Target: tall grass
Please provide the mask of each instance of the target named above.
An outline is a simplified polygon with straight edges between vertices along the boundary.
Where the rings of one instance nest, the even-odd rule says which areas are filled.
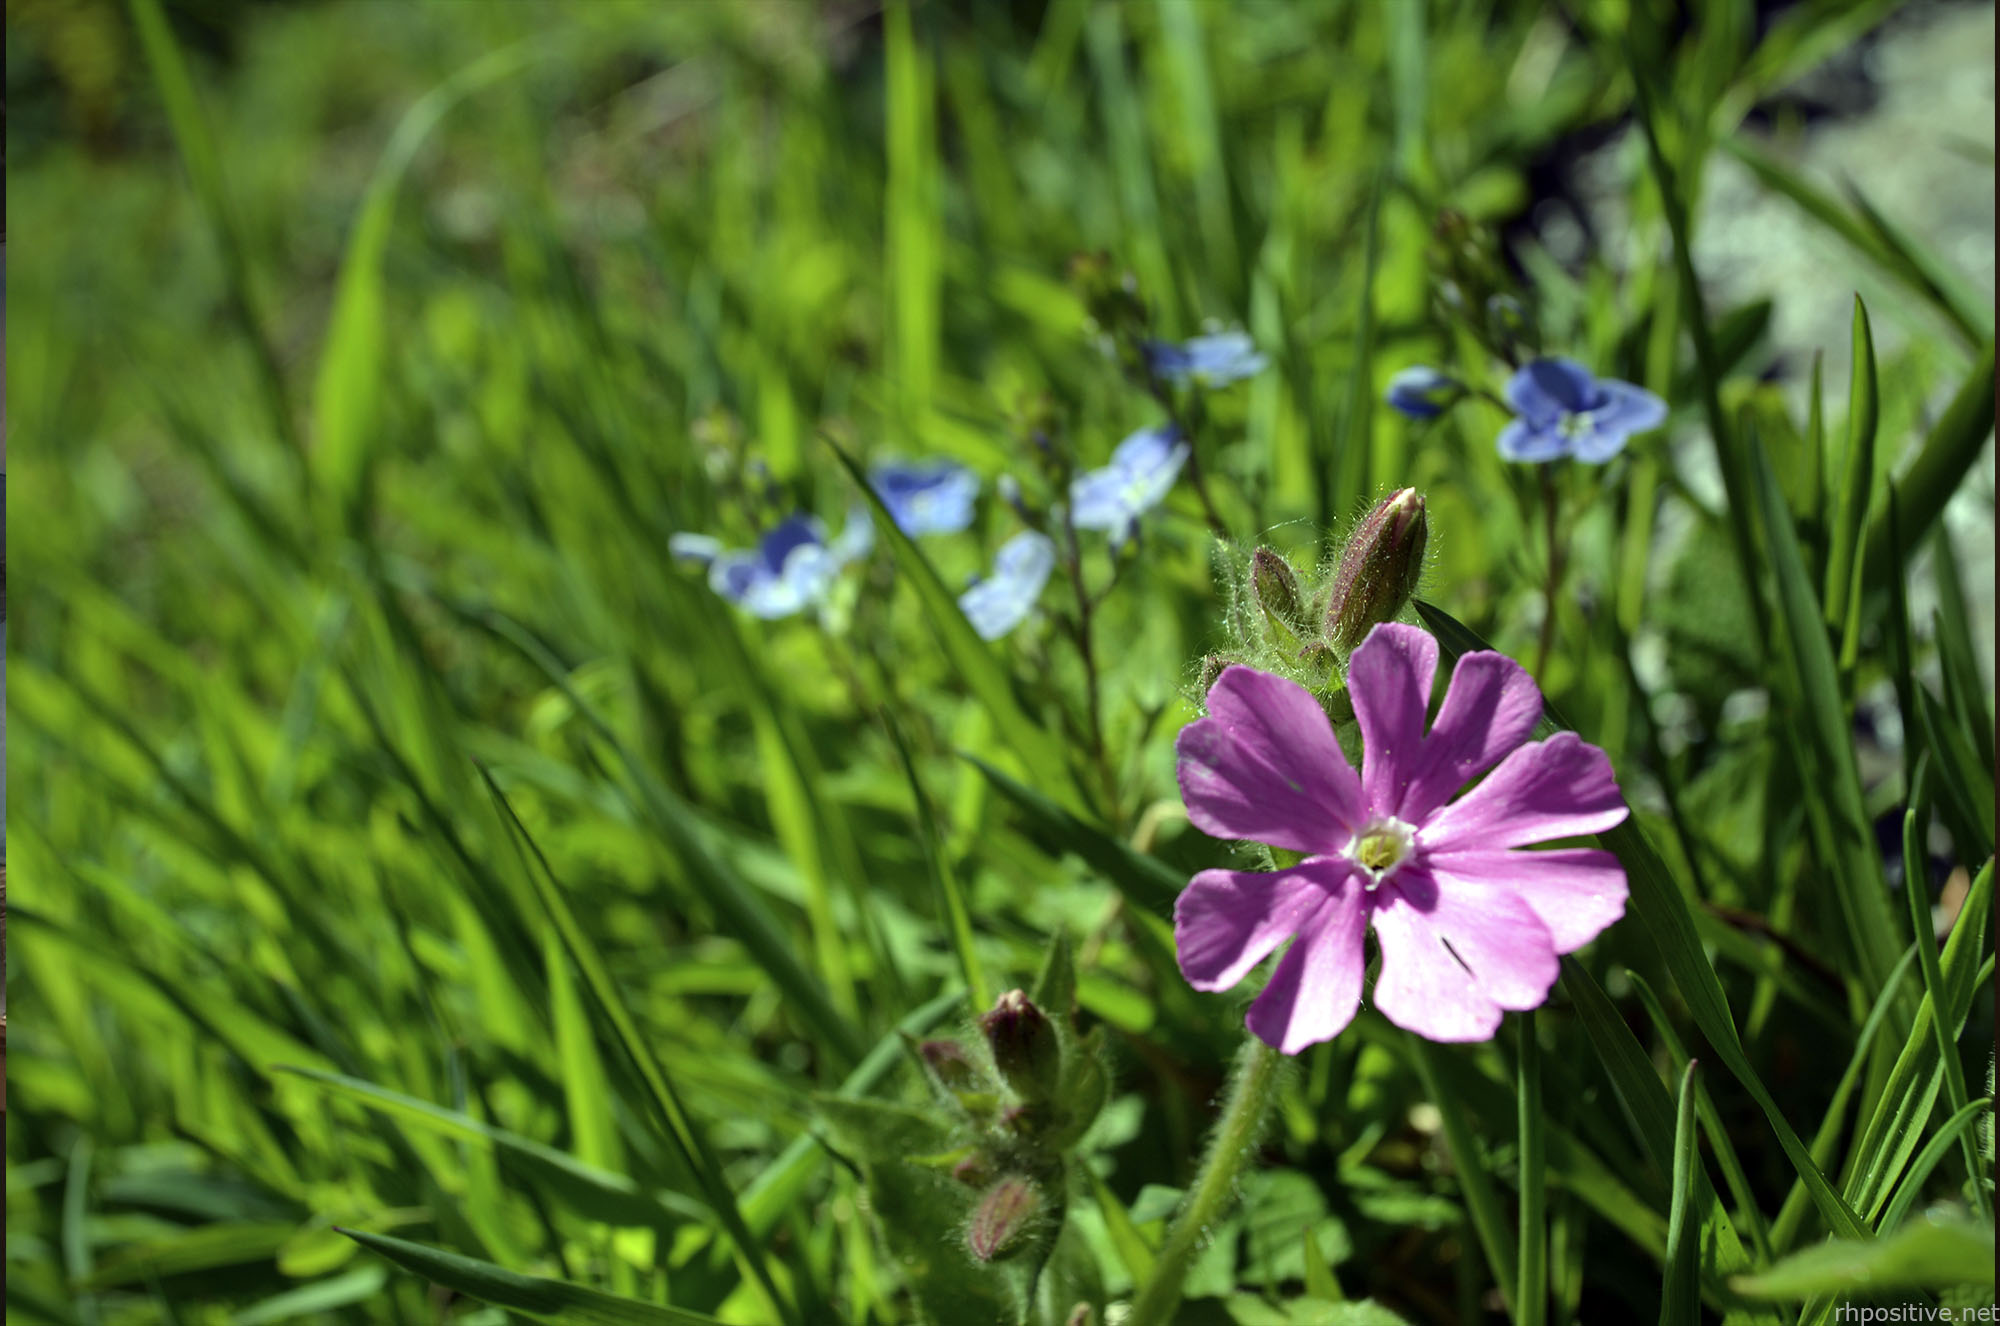
[[[1846,1295],[1992,1301],[1993,702],[1944,508],[1991,481],[1992,316],[1898,206],[1797,172],[1744,115],[1870,30],[1891,5],[1795,5],[1760,31],[1743,6],[1709,2],[1671,31],[1645,5],[1045,6],[337,5],[256,11],[227,67],[200,51],[191,8],[138,0],[104,20],[133,108],[126,142],[16,144],[12,399],[18,616],[9,643],[12,1042],[7,1116],[10,1321],[63,1323],[349,1321],[916,1321],[918,1268],[883,1249],[870,1192],[824,1127],[825,1099],[923,1100],[907,1040],[952,1034],[1068,939],[1080,1021],[1102,1028],[1117,1074],[1067,1198],[1064,1284],[1196,1322],[1826,1321]],[[1635,816],[1605,837],[1632,881],[1628,919],[1565,966],[1552,1003],[1481,1047],[1416,1042],[1371,1013],[1273,1078],[1280,1108],[1264,1133],[1229,1113],[1243,1174],[1210,1195],[1202,1161],[1242,1010],[1181,980],[1167,918],[1188,874],[1227,857],[1179,816],[1170,751],[1228,607],[1227,566],[1184,484],[1085,627],[1099,645],[1089,675],[1053,628],[980,641],[954,599],[1016,522],[992,496],[965,539],[912,542],[877,504],[877,553],[827,625],[741,617],[665,550],[676,530],[751,540],[765,486],[838,525],[869,457],[946,454],[992,480],[1032,470],[1029,421],[1052,417],[1091,465],[1159,410],[1098,352],[1064,263],[1099,250],[1132,273],[1161,335],[1246,325],[1273,367],[1209,404],[1202,457],[1232,536],[1314,563],[1379,492],[1423,488],[1434,538],[1419,616],[1450,654],[1548,641],[1548,718],[1609,750]],[[1499,226],[1524,217],[1532,170],[1619,126],[1618,189],[1648,264],[1560,263],[1518,231],[1550,343],[1669,398],[1671,427],[1565,483],[1568,580],[1547,633],[1535,487],[1492,450],[1502,413],[1476,401],[1421,427],[1377,405],[1392,371],[1471,352],[1430,300],[1439,215]],[[1727,156],[1839,243],[1828,283],[1891,292],[1855,305],[1849,382],[1774,356],[1762,332],[1786,290],[1724,307],[1698,263],[1705,164]],[[1199,1230],[1172,1218],[1198,1181]]]

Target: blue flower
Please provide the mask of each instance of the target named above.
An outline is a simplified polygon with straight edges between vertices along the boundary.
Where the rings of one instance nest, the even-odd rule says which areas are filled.
[[[1516,372],[1507,385],[1504,395],[1518,417],[1501,431],[1497,446],[1504,459],[1537,463],[1569,456],[1587,463],[1604,463],[1621,451],[1631,435],[1658,427],[1666,419],[1667,407],[1661,399],[1637,385],[1613,379],[1597,379],[1576,361],[1560,358],[1531,361]]]
[[[996,555],[993,576],[976,582],[958,598],[959,606],[981,638],[989,641],[1001,638],[1017,627],[1032,609],[1055,566],[1056,550],[1052,540],[1033,530],[1021,532],[1003,544]]]
[[[1241,330],[1196,337],[1179,345],[1157,341],[1144,342],[1143,350],[1149,367],[1154,376],[1178,383],[1192,380],[1210,388],[1220,388],[1259,373],[1268,365],[1267,357],[1256,351],[1250,337]]]
[[[1114,546],[1124,544],[1133,534],[1140,516],[1162,502],[1172,488],[1192,449],[1172,424],[1134,432],[1115,449],[1108,466],[1076,476],[1070,488],[1071,520],[1075,528],[1108,530]]]
[[[979,490],[979,479],[974,473],[953,461],[940,458],[914,462],[884,462],[871,471],[871,484],[903,532],[912,536],[960,532],[969,526],[973,518],[973,505]]]
[[[1414,365],[1398,372],[1390,381],[1385,396],[1387,403],[1394,409],[1408,417],[1419,420],[1432,418],[1442,413],[1462,390],[1462,384],[1438,370],[1424,365]]]
[[[720,596],[762,620],[787,617],[821,603],[842,568],[872,548],[873,531],[864,513],[853,513],[839,537],[829,543],[823,524],[811,516],[793,515],[765,533],[753,550],[727,550],[713,537],[683,532],[669,536],[669,549],[676,557],[708,566],[710,587]]]

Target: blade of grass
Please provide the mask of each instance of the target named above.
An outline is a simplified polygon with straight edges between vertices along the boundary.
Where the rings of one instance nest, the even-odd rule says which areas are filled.
[[[1706,1085],[1697,1077],[1695,1085],[1697,1109],[1700,1121],[1740,1216],[1748,1229],[1757,1258],[1767,1262],[1773,1254],[1762,1214],[1732,1139]],[[1626,974],[1641,1000],[1672,1063],[1686,1070],[1695,1063],[1675,1032],[1658,997],[1639,973],[1628,970]]]
[[[549,923],[555,927],[592,996],[593,1006],[644,1083],[678,1153],[703,1186],[705,1196],[734,1242],[739,1261],[762,1289],[774,1311],[792,1326],[800,1326],[794,1305],[779,1290],[761,1244],[749,1232],[715,1155],[685,1110],[680,1093],[621,998],[601,954],[577,920],[548,861],[490,774],[482,766],[478,772],[522,859]]]
[[[1438,1110],[1462,1199],[1492,1276],[1510,1315],[1520,1301],[1515,1242],[1508,1237],[1502,1208],[1489,1171],[1478,1145],[1468,1115],[1457,1098],[1441,1090],[1434,1060],[1440,1053],[1427,1041],[1406,1033],[1406,1056],[1414,1066],[1428,1098]]]
[[[940,920],[951,941],[973,1008],[984,1009],[991,1007],[988,988],[976,947],[970,916],[959,884],[943,854],[932,807],[923,789],[902,730],[892,714],[884,711],[881,718],[890,736],[911,793],[919,845],[938,900]]]
[[[1930,1113],[1941,1084],[1935,1057],[1939,1048],[1929,1023],[1939,1017],[1954,1041],[1969,1009],[1975,987],[1992,969],[1992,956],[1980,961],[1992,904],[1993,864],[1990,859],[1976,876],[1946,944],[1939,968],[1945,997],[1940,1006],[1925,993],[1913,1023],[1852,1156],[1847,1196],[1860,1210],[1879,1210],[1891,1181],[1916,1147],[1916,1133]]]
[[[680,1194],[650,1194],[626,1175],[602,1168],[579,1157],[458,1111],[344,1074],[279,1063],[270,1070],[312,1082],[334,1096],[356,1101],[398,1121],[441,1136],[468,1142],[518,1160],[524,1172],[540,1178],[575,1202],[580,1214],[609,1223],[666,1226],[690,1219],[706,1221],[714,1218],[706,1202]]]
[[[1889,577],[1905,574],[1907,556],[1913,555],[1978,459],[1995,424],[1994,349],[1990,341],[1981,348],[1977,361],[1897,482],[1903,501],[1899,512],[1902,555],[1898,555],[1885,513],[1869,525],[1863,561],[1862,584],[1864,594],[1886,593]]]
[[[278,354],[268,334],[251,283],[247,244],[230,200],[221,160],[181,50],[158,0],[128,0],[140,46],[160,94],[176,146],[222,261],[230,308],[252,352],[271,422],[301,478],[304,474],[304,452]]]
[[[1858,600],[1859,546],[1872,499],[1879,412],[1877,374],[1871,327],[1865,306],[1859,295],[1854,296],[1852,319],[1852,360],[1847,438],[1836,519],[1832,528],[1823,598],[1827,628],[1842,640],[1841,662],[1850,669],[1859,629],[1858,601],[1850,612],[1850,600]]]
[[[1888,243],[1882,231],[1865,219],[1856,217],[1840,202],[1796,172],[1738,138],[1722,139],[1721,146],[1751,171],[1763,185],[1785,197],[1910,291],[1919,296],[1945,317],[1968,345],[1976,346],[1992,337],[1990,316],[1974,317],[1932,279],[1932,274],[1912,258],[1907,247],[1900,249]]]
[[[1929,822],[1927,789],[1929,782],[1921,765],[1911,790],[1903,825],[1904,893],[1910,913],[1923,984],[1934,1009],[1945,1007],[1946,988],[1934,940],[1930,910],[1925,836]],[[1954,1038],[1941,1019],[1934,1016],[1930,1024],[1936,1039],[1946,1102],[1955,1115],[1965,1110],[1969,1096]],[[1974,1141],[1969,1134],[1963,1136],[1965,1169],[1975,1191],[1974,1208],[1990,1220],[1990,1203],[1983,1184],[1978,1182],[1982,1169]]]
[[[1949,532],[1941,528],[1933,537],[1933,564],[1939,603],[1934,615],[1934,638],[1939,654],[1947,705],[1965,733],[1971,734],[1975,752],[1990,778],[1994,773],[1994,723],[1972,641],[1965,590]]]
[[[1873,1055],[1875,1041],[1900,988],[1916,961],[1915,944],[1904,953],[1885,988],[1875,1001],[1863,1023],[1850,1058],[1824,1112],[1811,1146],[1812,1157],[1823,1170],[1832,1165],[1849,1103]],[[1771,1226],[1770,1241],[1774,1252],[1783,1253],[1791,1248],[1810,1206],[1803,1178],[1794,1181]]]
[[[1660,1321],[1663,1326],[1693,1326],[1701,1320],[1700,1300],[1696,1290],[1700,1235],[1694,1223],[1697,1199],[1695,1174],[1698,1167],[1698,1134],[1695,1117],[1697,1063],[1690,1059],[1682,1073],[1676,1109],[1672,1166],[1672,1203],[1669,1215],[1666,1279],[1664,1284]]]
[[[683,1309],[655,1305],[612,1295],[581,1285],[508,1271],[492,1263],[389,1236],[334,1226],[338,1232],[389,1259],[393,1263],[444,1288],[505,1309],[542,1320],[602,1326],[719,1326],[718,1319]]]
[[[1129,903],[1150,913],[1167,915],[1187,880],[1182,874],[1158,859],[1135,851],[1113,836],[1087,824],[1050,799],[972,755],[960,753],[962,757],[977,768],[997,791],[1023,813],[1038,835],[1057,848],[1074,853],[1113,884]]]
[[[464,98],[555,53],[560,45],[538,36],[495,51],[472,62],[415,102],[399,122],[372,173],[343,256],[325,336],[314,393],[314,444],[311,454],[313,476],[330,518],[357,519],[366,475],[381,434],[379,418],[387,335],[383,268],[399,186],[416,153],[446,114]]]
[[[889,546],[899,568],[914,585],[936,637],[960,679],[987,710],[1002,740],[1015,752],[1035,781],[1073,809],[1085,804],[1059,743],[1019,705],[1008,674],[985,641],[981,640],[925,556],[901,529],[853,459],[839,445],[828,444],[867,500],[880,539]]]
[[[1930,1175],[1955,1143],[1975,1155],[1972,1172],[1977,1177],[1981,1172],[1977,1162],[1973,1127],[1982,1111],[1991,1111],[1994,1104],[1993,1097],[1981,1097],[1964,1104],[1947,1119],[1919,1152],[1898,1184],[1894,1195],[1884,1211],[1878,1227],[1886,1232],[1902,1228],[1910,1209],[1921,1196],[1923,1188]],[[1975,1178],[1969,1186],[1982,1193],[1985,1186]]]
[[[1754,429],[1744,431],[1760,515],[1764,550],[1774,575],[1777,614],[1783,629],[1777,634],[1790,665],[1778,670],[1786,679],[1791,720],[1806,740],[1796,754],[1805,786],[1826,788],[1828,795],[1803,798],[1808,820],[1822,844],[1843,916],[1854,935],[1855,952],[1865,991],[1870,996],[1880,990],[1903,942],[1888,897],[1871,821],[1866,812],[1836,664],[1812,596],[1792,521],[1766,452]]]
[[[1514,1326],[1542,1326],[1547,1317],[1548,1235],[1546,1220],[1545,1126],[1543,1117],[1540,1051],[1535,1014],[1529,1010],[1518,1019],[1519,1056],[1517,1061],[1518,1101],[1517,1118],[1519,1153],[1518,1250],[1517,1257],[1519,1294],[1515,1302]]]

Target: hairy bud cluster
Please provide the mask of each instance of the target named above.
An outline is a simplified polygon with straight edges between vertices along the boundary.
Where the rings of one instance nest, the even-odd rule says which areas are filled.
[[[1421,581],[1428,545],[1428,518],[1424,497],[1408,486],[1383,497],[1359,520],[1329,576],[1315,589],[1285,557],[1265,546],[1253,550],[1231,620],[1237,647],[1205,656],[1196,682],[1203,695],[1225,666],[1239,661],[1290,676],[1314,690],[1324,691],[1337,682],[1336,669],[1376,624],[1395,620],[1406,610]]]

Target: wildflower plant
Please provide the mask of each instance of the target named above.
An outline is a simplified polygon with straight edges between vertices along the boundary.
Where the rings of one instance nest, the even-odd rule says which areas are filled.
[[[1844,1315],[1966,1315],[1993,1299],[1993,710],[1985,543],[1995,394],[1981,176],[1919,118],[1901,117],[1888,175],[1785,113],[1827,59],[1898,100],[1913,67],[1943,126],[1983,121],[1992,6],[1706,5],[1691,26],[1663,4],[247,6],[216,51],[182,51],[194,4],[10,5],[10,201],[42,244],[9,274],[16,598],[8,649],[7,1132],[9,1321],[70,1324],[583,1320],[711,1326],[1532,1326],[1584,1322],[1814,1326]],[[1835,329],[1783,261],[1710,265],[1752,226],[1765,250],[1813,229],[1808,286],[1870,292]],[[1814,357],[1847,333],[1844,376]]]

